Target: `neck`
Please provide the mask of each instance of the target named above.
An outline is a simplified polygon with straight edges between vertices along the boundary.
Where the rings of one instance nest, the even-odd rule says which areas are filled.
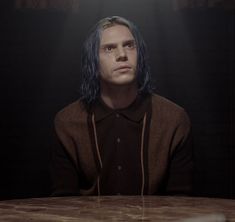
[[[101,97],[105,104],[111,108],[114,109],[120,109],[128,107],[136,98],[137,94],[137,88],[136,83],[135,85],[125,86],[102,86],[101,89]]]

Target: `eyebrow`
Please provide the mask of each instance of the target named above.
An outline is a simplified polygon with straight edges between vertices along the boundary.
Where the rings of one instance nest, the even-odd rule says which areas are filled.
[[[104,44],[99,47],[103,48],[110,47],[114,47],[118,44],[110,43],[106,43],[108,44]]]
[[[124,42],[123,44],[125,45],[130,44],[130,43],[134,45],[135,44],[135,40],[133,39],[125,41]]]
[[[106,43],[101,45],[100,44],[100,48],[113,47],[114,47],[118,44],[114,43]],[[126,40],[121,44],[125,45],[131,43],[135,44],[135,40],[133,39],[128,39],[130,40]]]

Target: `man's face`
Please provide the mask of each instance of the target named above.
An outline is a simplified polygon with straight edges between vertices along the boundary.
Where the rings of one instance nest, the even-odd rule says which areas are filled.
[[[100,44],[99,55],[100,75],[101,83],[106,83],[117,85],[121,85],[136,84],[136,75],[137,57],[137,53],[135,41],[133,36],[130,31],[126,26],[120,25],[114,25],[103,30],[101,34],[101,39]]]

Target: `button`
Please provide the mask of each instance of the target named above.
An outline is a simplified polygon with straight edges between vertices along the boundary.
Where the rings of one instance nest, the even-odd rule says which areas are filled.
[[[121,116],[117,113],[116,116],[118,118]]]
[[[119,165],[118,168],[118,170],[122,170],[122,166]]]
[[[117,143],[120,143],[121,141],[121,139],[119,138],[117,138]]]

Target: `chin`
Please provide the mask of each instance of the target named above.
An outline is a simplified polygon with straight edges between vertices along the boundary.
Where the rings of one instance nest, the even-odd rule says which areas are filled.
[[[136,82],[135,78],[124,78],[126,79],[123,78],[121,79],[117,79],[119,80],[112,81],[113,84],[122,86],[127,85],[131,85],[136,83]]]

